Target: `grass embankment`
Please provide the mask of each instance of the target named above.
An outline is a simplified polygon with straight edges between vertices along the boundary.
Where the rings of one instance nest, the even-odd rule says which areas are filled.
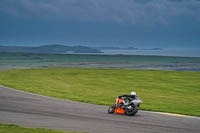
[[[74,133],[76,132],[71,132],[57,131],[48,129],[34,128],[26,128],[14,125],[8,125],[0,124],[0,133]]]
[[[166,71],[138,70],[107,69],[92,69],[70,68],[49,68],[47,69],[34,69],[14,70],[4,71],[0,72],[0,84],[21,90],[48,96],[90,103],[97,104],[109,105],[115,102],[116,96],[129,93],[132,91],[136,91],[143,103],[140,109],[147,110],[160,111],[200,116],[200,72],[188,72]]]

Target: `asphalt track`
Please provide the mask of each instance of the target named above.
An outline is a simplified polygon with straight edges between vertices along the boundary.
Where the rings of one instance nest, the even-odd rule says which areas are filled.
[[[127,132],[136,133],[200,133],[200,119],[197,117],[183,117],[166,115],[143,111],[139,111],[137,115],[132,117],[128,116],[113,114],[107,114],[107,106],[102,106],[63,100],[41,96],[36,95],[18,91],[4,87],[0,86],[0,123],[21,125],[27,127],[35,127],[55,129],[70,131],[76,131],[80,132],[87,131],[91,133],[129,133]]]

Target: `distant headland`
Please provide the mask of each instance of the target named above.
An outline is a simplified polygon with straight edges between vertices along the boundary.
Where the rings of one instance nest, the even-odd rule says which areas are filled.
[[[84,46],[68,46],[56,44],[51,44],[53,45],[46,45],[35,47],[18,46],[0,46],[0,52],[13,52],[30,53],[36,53],[53,54],[67,54],[72,53],[70,54],[75,53],[102,53],[101,50],[99,50],[97,49]]]
[[[12,52],[29,53],[36,53],[53,54],[69,54],[90,53],[95,54],[104,53],[103,50],[164,50],[161,48],[157,48],[145,49],[141,49],[133,47],[127,47],[123,48],[119,47],[97,47],[79,46],[69,46],[57,44],[53,44],[49,45],[45,45],[32,47],[24,46],[0,46],[0,52]]]

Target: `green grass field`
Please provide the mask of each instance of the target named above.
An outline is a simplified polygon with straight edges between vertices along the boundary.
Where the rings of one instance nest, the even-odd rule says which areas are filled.
[[[14,125],[8,125],[0,124],[0,133],[74,133],[76,132],[71,132],[57,131],[48,129],[34,128],[26,128]]]
[[[65,99],[103,105],[109,105],[114,103],[117,96],[123,94],[128,94],[132,91],[136,91],[143,103],[140,109],[147,110],[160,111],[165,112],[178,113],[182,114],[200,116],[200,72],[161,71],[145,70],[134,70],[112,69],[97,69],[75,68],[49,68],[45,69],[32,69],[14,70],[0,71],[0,84],[6,86],[17,89],[43,95]]]

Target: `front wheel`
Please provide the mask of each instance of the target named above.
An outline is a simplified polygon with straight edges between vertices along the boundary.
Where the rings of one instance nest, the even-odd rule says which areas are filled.
[[[131,116],[135,115],[138,111],[138,108],[140,107],[136,106],[131,106],[131,108],[126,108],[125,111],[126,115]]]
[[[116,105],[115,107],[115,104],[114,104],[110,106],[109,105],[108,112],[110,114],[114,113]]]

